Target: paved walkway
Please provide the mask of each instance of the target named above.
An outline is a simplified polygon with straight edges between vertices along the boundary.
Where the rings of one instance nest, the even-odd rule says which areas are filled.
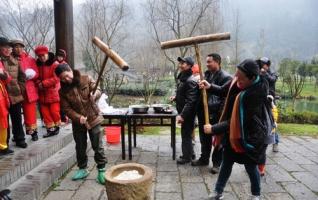
[[[262,199],[279,200],[290,200],[294,199],[311,200],[318,199],[318,139],[314,139],[309,137],[283,137],[279,147],[281,152],[275,153],[271,152],[269,147],[267,165],[267,172],[265,176],[262,180]],[[208,167],[177,166],[171,157],[171,150],[169,146],[169,136],[137,136],[137,147],[133,152],[133,161],[144,164],[151,167],[155,175],[153,182],[152,199],[159,200],[194,200],[205,199],[214,187],[218,175],[213,175],[208,172]],[[80,181],[71,181],[71,177],[74,171],[78,168],[75,165],[72,169],[60,183],[42,198],[46,200],[66,199],[79,200],[92,200],[107,199],[105,188],[95,182],[96,172],[92,150],[89,153],[89,166],[90,174],[86,180]],[[249,181],[243,166],[235,164],[231,176],[230,181],[227,185],[225,195],[225,199],[240,199],[244,200],[250,197]],[[108,168],[116,164],[128,162],[121,160],[121,153],[119,145],[107,145]],[[177,153],[180,154],[180,136],[178,136]],[[198,153],[200,145],[198,141],[195,148]]]

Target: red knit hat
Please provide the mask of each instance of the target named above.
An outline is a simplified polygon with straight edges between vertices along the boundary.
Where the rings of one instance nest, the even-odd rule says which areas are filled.
[[[48,47],[47,47],[43,45],[40,45],[36,47],[35,50],[34,49],[36,55],[39,55],[48,54],[49,50]]]
[[[190,69],[192,69],[192,73],[195,74],[199,74],[200,73],[199,70],[199,65],[198,64],[194,64],[192,68]]]

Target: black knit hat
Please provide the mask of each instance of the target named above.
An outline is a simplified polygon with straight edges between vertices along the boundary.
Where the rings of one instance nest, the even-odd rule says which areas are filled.
[[[59,64],[55,69],[55,73],[57,77],[58,76],[59,78],[60,74],[61,74],[66,71],[71,71],[71,70],[70,66],[66,63],[61,63],[63,64]]]
[[[244,61],[240,63],[237,67],[239,69],[246,74],[247,77],[251,77],[259,75],[260,71],[258,64],[252,59],[245,59]]]
[[[9,40],[8,38],[4,37],[0,37],[0,46],[12,46],[12,44]]]

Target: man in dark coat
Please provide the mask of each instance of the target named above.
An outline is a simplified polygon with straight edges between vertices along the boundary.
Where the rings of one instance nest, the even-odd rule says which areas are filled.
[[[209,196],[209,199],[223,199],[223,192],[226,184],[231,174],[232,168],[234,163],[244,164],[247,173],[251,183],[251,189],[254,200],[258,200],[260,197],[260,176],[257,165],[265,155],[266,144],[264,144],[266,131],[262,118],[263,114],[263,107],[266,101],[266,97],[268,92],[268,82],[259,76],[259,68],[255,61],[250,59],[247,59],[237,66],[235,77],[232,82],[223,87],[228,93],[219,123],[212,125],[204,125],[204,131],[217,136],[217,141],[224,144],[223,160],[221,166],[220,172],[217,180],[214,193]]]
[[[183,57],[178,57],[179,64],[179,68],[180,72],[178,76],[178,80],[176,94],[176,96],[172,99],[176,101],[176,106],[178,113],[177,119],[177,123],[181,123],[182,151],[182,156],[177,160],[177,164],[185,164],[191,162],[191,158],[193,154],[192,137],[192,133],[194,128],[195,112],[198,99],[199,95],[198,90],[198,85],[194,78],[192,74],[192,70],[191,69],[194,64],[193,58],[189,57],[181,58]]]
[[[211,124],[217,123],[224,105],[225,97],[220,94],[217,89],[215,91],[214,88],[222,86],[228,82],[232,80],[232,78],[229,73],[221,69],[221,58],[219,54],[213,53],[207,56],[206,61],[207,69],[208,69],[205,73],[205,79],[209,85],[209,89],[207,90],[208,102],[208,106],[210,119],[209,120]],[[197,110],[197,114],[199,123],[199,130],[201,146],[201,155],[199,159],[192,162],[192,166],[201,166],[208,165],[210,157],[212,146],[212,134],[205,134],[203,129],[204,123],[204,115],[203,104],[201,100],[202,96],[199,100],[199,105]],[[212,173],[217,173],[222,160],[222,146],[215,146],[213,151],[212,158],[213,167]]]
[[[83,179],[88,176],[87,165],[88,160],[86,155],[87,143],[87,132],[89,133],[89,137],[94,151],[95,152],[94,159],[97,165],[98,173],[96,180],[101,184],[105,184],[105,179],[104,175],[105,171],[106,159],[102,141],[103,135],[100,124],[103,120],[103,119],[97,106],[96,102],[101,95],[100,89],[94,93],[92,92],[96,82],[88,75],[81,75],[79,71],[71,69],[68,64],[62,63],[57,66],[54,73],[60,78],[61,84],[61,88],[59,92],[61,101],[61,108],[72,121],[73,135],[76,146],[76,154],[79,170],[77,170],[72,178],[74,180]]]

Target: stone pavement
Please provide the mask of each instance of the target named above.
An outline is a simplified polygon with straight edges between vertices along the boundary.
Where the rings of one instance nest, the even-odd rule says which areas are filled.
[[[283,137],[279,146],[280,152],[274,154],[269,147],[268,154],[266,175],[262,179],[262,199],[275,200],[290,200],[294,199],[311,200],[318,199],[318,140],[310,137]],[[209,193],[213,190],[218,175],[213,175],[208,172],[209,167],[193,167],[189,165],[179,166],[172,159],[169,145],[170,137],[166,135],[156,136],[145,136],[137,135],[137,147],[133,151],[133,162],[137,162],[149,166],[153,169],[154,174],[152,194],[152,199],[159,200],[197,200],[207,198]],[[66,176],[60,182],[57,186],[46,193],[42,198],[45,200],[67,199],[78,200],[92,200],[107,199],[106,193],[104,187],[96,183],[96,170],[92,150],[89,153],[89,166],[90,174],[86,180],[78,181],[71,181],[71,177],[74,171],[78,168],[75,165]],[[250,197],[249,181],[244,168],[242,165],[235,164],[228,184],[225,193],[225,199],[240,199],[244,200]],[[121,160],[121,154],[120,145],[107,145],[108,168],[116,164],[130,162]],[[177,136],[177,153],[180,154],[180,136]],[[198,141],[195,147],[198,155],[200,145]]]

